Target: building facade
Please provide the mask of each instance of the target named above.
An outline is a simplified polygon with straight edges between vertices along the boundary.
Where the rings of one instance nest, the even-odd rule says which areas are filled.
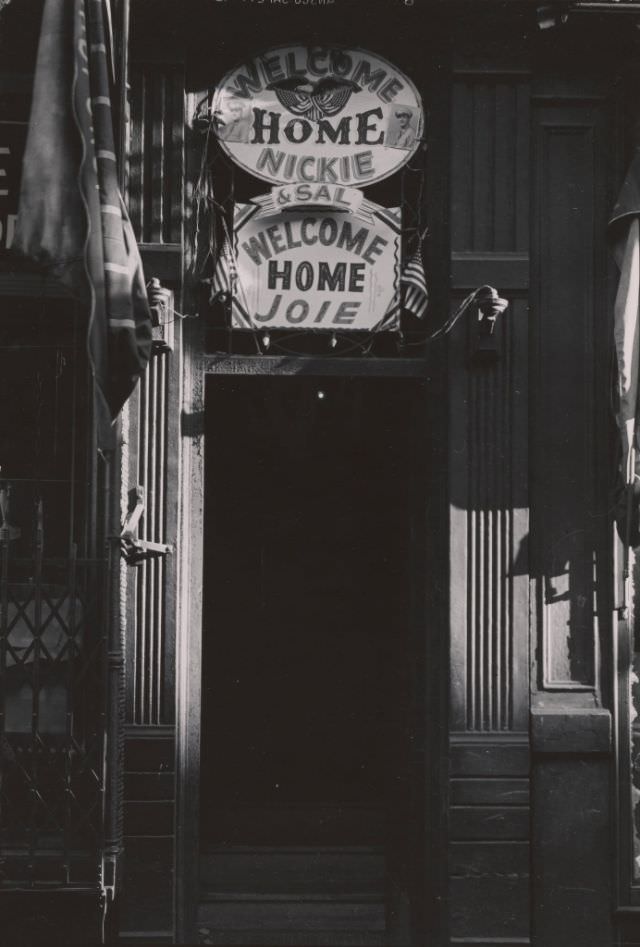
[[[612,308],[619,277],[606,238],[608,220],[637,143],[640,4],[494,2],[229,0],[183,4],[138,0],[114,8],[115,83],[123,189],[140,249],[156,321],[152,361],[121,416],[117,450],[97,452],[85,352],[86,313],[49,275],[16,258],[11,246],[41,7],[13,1],[0,12],[0,186],[2,387],[0,671],[3,691],[1,909],[16,943],[88,943],[348,946],[627,947],[640,943],[640,854],[634,701],[638,699],[631,557],[615,526],[619,489]],[[379,206],[401,208],[403,256],[421,245],[430,300],[422,320],[405,313],[397,330],[372,334],[232,329],[228,299],[215,293],[216,263],[235,208],[269,189],[231,162],[212,132],[212,91],[237,64],[282,45],[371,50],[409,77],[422,99],[425,119],[420,145],[404,168],[363,190]],[[431,338],[472,291],[488,283],[510,302],[494,324],[473,306],[448,333]]]

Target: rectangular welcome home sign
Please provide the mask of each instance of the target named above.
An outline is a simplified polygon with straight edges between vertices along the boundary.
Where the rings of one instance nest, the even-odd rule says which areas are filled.
[[[337,186],[317,185],[292,185],[273,189],[272,193],[249,204],[236,205],[234,218],[235,284],[232,288],[232,325],[236,328],[298,328],[332,331],[386,329],[397,328],[399,316],[400,213],[398,208],[383,208],[363,199],[361,192]]]

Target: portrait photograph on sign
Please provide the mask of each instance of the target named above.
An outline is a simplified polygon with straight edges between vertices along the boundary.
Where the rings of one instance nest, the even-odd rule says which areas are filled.
[[[387,147],[409,150],[415,145],[420,116],[415,110],[405,106],[401,106],[392,110],[387,131],[385,135],[385,143]]]

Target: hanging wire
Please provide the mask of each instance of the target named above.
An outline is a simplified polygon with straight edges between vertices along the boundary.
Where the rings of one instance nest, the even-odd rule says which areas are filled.
[[[231,234],[227,218],[229,214],[229,203],[232,211],[234,199],[233,168],[221,151],[215,148],[216,141],[215,130],[216,118],[211,111],[213,90],[209,90],[197,104],[192,121],[193,127],[202,131],[204,136],[199,173],[193,190],[194,220],[193,249],[191,275],[196,276],[205,272],[208,262],[213,265],[217,262],[219,251],[216,229],[216,210],[223,232],[223,238],[231,242]],[[231,189],[222,202],[217,199],[215,192],[215,165],[221,161],[231,173]],[[206,227],[205,249],[204,257],[201,258],[201,237],[203,228]]]

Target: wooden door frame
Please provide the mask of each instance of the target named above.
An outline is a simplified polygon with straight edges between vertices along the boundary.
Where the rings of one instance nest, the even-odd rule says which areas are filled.
[[[199,804],[201,709],[202,597],[203,580],[205,383],[207,374],[281,376],[422,378],[429,381],[429,396],[427,414],[430,431],[435,423],[436,461],[432,466],[434,480],[438,481],[436,501],[417,511],[424,539],[425,573],[435,580],[414,589],[414,606],[438,628],[426,701],[423,709],[425,732],[430,720],[438,722],[424,758],[425,816],[420,858],[434,869],[425,874],[424,904],[431,944],[444,944],[446,900],[446,818],[446,784],[448,681],[448,646],[447,609],[437,590],[449,587],[445,577],[435,574],[447,569],[447,513],[444,462],[446,443],[445,357],[406,358],[252,357],[203,354],[201,320],[186,327],[182,421],[180,538],[178,552],[178,612],[176,654],[176,688],[177,694],[176,749],[177,794],[175,835],[176,845],[176,934],[178,943],[195,943],[199,882]],[[437,550],[427,540],[428,535],[438,535]],[[431,485],[428,481],[423,492],[426,497]]]
[[[431,436],[430,457],[432,472],[424,491],[429,500],[419,512],[424,536],[438,535],[438,544],[425,543],[425,583],[416,590],[415,607],[424,609],[438,629],[435,642],[429,642],[434,666],[430,692],[424,707],[424,719],[439,722],[425,763],[425,806],[429,819],[425,819],[421,852],[433,854],[425,877],[424,904],[430,919],[427,941],[433,947],[443,947],[448,941],[448,828],[449,678],[449,500],[446,470],[448,455],[449,374],[446,339],[428,347],[423,358],[286,358],[205,356],[205,319],[185,320],[182,417],[181,496],[178,560],[176,647],[176,904],[176,927],[178,943],[194,942],[199,875],[199,772],[202,618],[204,439],[204,391],[207,372],[248,372],[373,375],[429,378],[429,391],[426,415]],[[440,323],[450,311],[449,152],[451,112],[451,41],[448,15],[431,20],[430,128],[433,144],[427,156],[427,179],[437,182],[427,202],[432,228],[429,244],[430,309]],[[197,309],[197,294],[192,283],[193,247],[184,246],[184,312],[188,311],[188,298]],[[198,180],[201,147],[187,135],[185,154],[185,181]],[[190,221],[192,193],[188,184],[184,196],[185,219]],[[187,114],[192,114],[196,104],[195,94],[189,92]]]

